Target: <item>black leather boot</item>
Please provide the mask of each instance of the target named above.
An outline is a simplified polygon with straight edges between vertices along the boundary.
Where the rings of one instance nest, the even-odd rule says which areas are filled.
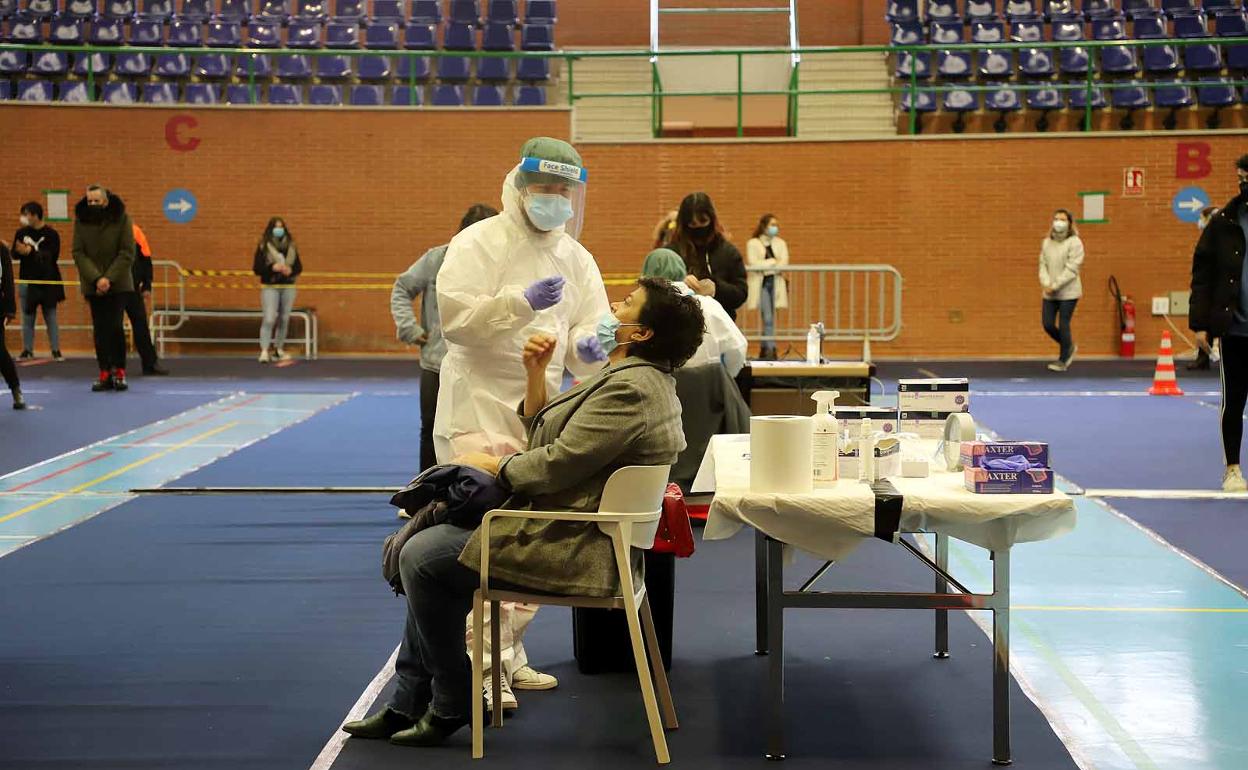
[[[431,707],[418,722],[410,728],[394,734],[390,736],[390,743],[401,746],[422,747],[435,746],[444,743],[447,738],[460,729],[470,724],[470,718],[465,717],[445,718],[435,715]]]
[[[361,720],[346,723],[342,726],[342,730],[355,737],[367,739],[389,739],[395,734],[413,727],[416,723],[412,720],[392,710],[387,707]]]

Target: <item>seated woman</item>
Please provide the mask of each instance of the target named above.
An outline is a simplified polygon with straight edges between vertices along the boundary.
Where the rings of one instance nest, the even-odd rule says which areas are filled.
[[[507,507],[525,505],[541,510],[596,511],[606,482],[615,470],[630,465],[671,465],[685,445],[681,427],[681,411],[671,373],[685,363],[701,343],[704,322],[699,304],[664,281],[643,278],[636,289],[600,321],[597,342],[579,351],[583,356],[606,355],[609,366],[574,388],[549,400],[543,374],[556,345],[554,337],[540,333],[530,338],[523,353],[528,389],[519,410],[529,432],[529,449],[506,457],[467,455],[455,461],[493,473],[514,495]],[[400,553],[400,574],[408,602],[406,628],[396,664],[397,689],[385,709],[342,728],[349,734],[409,746],[435,746],[470,721],[473,692],[470,661],[464,648],[463,625],[479,582],[480,538],[476,531],[441,523],[413,535]],[[613,596],[619,589],[610,539],[591,523],[501,519],[492,526],[491,577],[506,585],[550,593]]]

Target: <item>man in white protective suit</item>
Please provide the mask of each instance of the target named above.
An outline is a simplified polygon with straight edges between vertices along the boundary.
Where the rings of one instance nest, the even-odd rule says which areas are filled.
[[[502,189],[503,214],[470,226],[452,239],[438,278],[437,295],[447,352],[442,364],[434,432],[435,454],[440,464],[473,452],[503,457],[526,448],[525,431],[516,411],[525,394],[526,379],[522,359],[523,346],[532,334],[543,333],[555,336],[557,345],[546,374],[549,393],[562,392],[565,368],[581,379],[604,366],[590,354],[577,355],[577,342],[592,349],[598,322],[610,309],[601,275],[592,255],[577,241],[583,219],[587,175],[580,154],[567,142],[540,136],[523,144],[520,160],[507,176]],[[537,606],[503,602],[500,615],[503,708],[518,707],[512,688],[542,690],[557,686],[556,678],[529,667],[522,640]],[[487,670],[492,652],[486,638]]]

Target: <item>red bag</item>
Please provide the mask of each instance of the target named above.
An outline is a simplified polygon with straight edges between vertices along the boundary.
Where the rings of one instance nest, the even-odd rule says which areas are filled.
[[[687,509],[679,486],[671,482],[667,487],[663,501],[662,514],[652,550],[658,553],[672,553],[678,558],[687,558],[694,553],[695,545]]]

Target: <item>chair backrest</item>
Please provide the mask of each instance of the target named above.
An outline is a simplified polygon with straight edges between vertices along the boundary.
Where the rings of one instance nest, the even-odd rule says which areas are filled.
[[[661,511],[671,466],[630,466],[619,469],[612,474],[604,488],[599,507],[599,513],[610,514],[620,513],[627,514],[654,513]],[[652,524],[634,526],[631,541],[633,547],[647,549],[651,548],[660,522],[656,519]]]

